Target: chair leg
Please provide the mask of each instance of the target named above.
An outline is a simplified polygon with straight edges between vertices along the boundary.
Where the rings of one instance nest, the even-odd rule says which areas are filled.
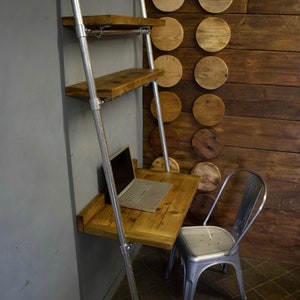
[[[221,268],[222,268],[221,272],[224,274],[228,273],[227,272],[227,264],[221,264]]]
[[[165,273],[165,279],[167,280],[169,277],[173,267],[175,260],[177,250],[177,246],[176,243],[175,243],[171,251],[169,258],[167,267]]]
[[[236,275],[237,280],[240,293],[241,299],[246,300],[247,298],[244,285],[242,270],[241,266],[240,259],[239,255],[237,254],[234,259],[234,264]]]
[[[188,280],[186,280],[184,284],[184,300],[193,300],[195,292],[197,285],[197,281],[196,283],[192,281]]]
[[[200,264],[200,265],[196,263],[187,261],[184,260],[184,268],[185,272],[184,281],[184,300],[193,300],[196,290],[199,278],[203,272],[207,267],[207,265],[205,264]]]

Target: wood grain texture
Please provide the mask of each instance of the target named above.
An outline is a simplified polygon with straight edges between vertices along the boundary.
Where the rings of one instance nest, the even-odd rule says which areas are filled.
[[[234,169],[240,167],[247,167],[258,171],[267,181],[269,194],[263,213],[241,246],[242,253],[248,256],[283,261],[298,264],[300,260],[299,225],[295,219],[300,210],[300,146],[299,141],[300,123],[300,21],[300,8],[299,1],[293,0],[282,1],[276,0],[261,1],[257,0],[234,1],[226,12],[216,15],[226,21],[231,30],[231,39],[227,46],[216,54],[225,62],[228,68],[228,79],[222,86],[212,92],[222,99],[226,108],[225,115],[221,122],[213,128],[222,139],[223,147],[219,155],[209,161],[216,165],[224,176]],[[192,139],[195,133],[208,127],[198,123],[193,115],[193,104],[197,98],[209,92],[197,84],[194,78],[194,69],[199,60],[210,54],[200,48],[195,37],[196,30],[201,21],[212,15],[205,12],[197,2],[186,0],[180,9],[171,15],[183,25],[185,36],[182,45],[170,53],[182,62],[183,77],[175,86],[162,89],[178,94],[182,104],[182,113],[169,124],[176,128],[180,136],[179,147],[172,155],[180,164],[181,172],[189,173],[196,163],[208,161],[195,153],[192,144]],[[156,156],[149,144],[149,133],[156,124],[156,120],[149,114],[151,98],[148,94],[150,89],[146,88],[144,95],[144,163],[149,166]],[[221,207],[216,221],[222,220],[222,214],[233,210],[234,206],[226,203],[227,207]],[[150,6],[149,16],[153,17],[162,16],[161,12]],[[163,53],[154,50],[155,58]],[[216,191],[211,191],[208,195],[214,198]]]
[[[191,174],[198,176],[199,176],[200,180],[198,187],[198,190],[201,191],[206,192],[210,192],[214,190],[218,187],[221,180],[221,175],[220,171],[216,165],[210,162],[200,162],[202,163],[198,163],[191,169]]]
[[[85,225],[89,223],[94,217],[97,214],[101,211],[105,204],[104,194],[100,194],[96,196],[88,203],[88,205],[82,209],[76,217],[77,225],[78,232],[84,232]]]
[[[229,8],[233,1],[234,0],[198,0],[200,4],[203,9],[210,13],[219,13],[223,12]]]
[[[215,129],[219,132],[222,139],[227,146],[235,146],[239,147],[279,151],[288,152],[300,153],[300,129],[299,122],[295,121],[277,120],[257,118],[244,118],[228,116],[224,118],[221,126]]]
[[[298,52],[270,51],[244,50],[230,50],[226,48],[218,53],[217,57],[223,60],[228,69],[228,74],[227,83],[235,83],[257,85],[273,85],[295,87],[300,87],[300,82],[299,78],[300,70],[300,57]],[[184,62],[182,66],[182,80],[194,81],[194,68],[200,60],[207,57],[198,47],[194,48],[183,48],[179,47],[174,53],[179,61]],[[224,83],[225,81],[225,72],[224,74]]]
[[[223,146],[222,140],[221,139],[216,131],[212,129],[202,129],[195,133],[192,139],[192,146],[194,150],[195,153],[205,160],[210,160],[216,157],[221,153]]]
[[[151,38],[152,42],[159,50],[166,51],[171,51],[177,48],[182,43],[184,36],[184,31],[182,26],[179,21],[174,18],[168,17],[167,17],[160,18],[165,21],[165,26],[161,26],[153,28],[151,34]]]
[[[156,18],[144,18],[128,16],[112,15],[96,15],[92,16],[83,16],[83,23],[87,26],[91,26],[95,27],[100,26],[107,26],[107,25],[115,27],[127,27],[125,28],[135,27],[133,28],[144,26],[161,26],[165,25],[164,21]],[[74,17],[63,17],[62,22],[63,26],[70,27],[74,27],[75,23]]]
[[[263,1],[252,0],[248,0],[249,4],[248,7],[250,15],[251,14],[259,13],[277,15],[286,15],[284,14],[293,15],[300,15],[300,4],[298,0],[287,0],[283,1],[279,0],[266,0],[262,2]]]
[[[165,161],[164,157],[157,157],[152,163],[150,168],[151,170],[160,171],[166,171],[166,168]],[[170,172],[180,173],[180,167],[177,161],[173,158],[169,156],[169,162]]]
[[[130,69],[121,71],[111,74],[99,77],[95,79],[96,90],[98,98],[114,98],[133,90],[146,84],[154,80],[163,75],[163,70],[143,69],[132,68]],[[77,84],[66,87],[66,95],[74,97],[81,97],[88,98],[89,96],[88,87],[86,81]]]
[[[231,33],[230,42],[227,44],[226,49],[239,50],[237,49],[250,50],[291,51],[298,51],[299,46],[300,32],[299,15],[266,15],[256,14],[252,15],[246,14],[225,14],[216,15],[223,20],[228,24]],[[189,13],[188,19],[185,14],[175,13],[171,15],[180,22],[184,29],[184,39],[180,47],[189,48],[196,48],[198,45],[195,37],[197,28],[201,22],[208,18],[214,16],[205,14],[194,13]]]
[[[181,80],[183,71],[182,69],[182,65],[179,59],[171,55],[162,55],[158,57],[157,57],[154,62],[155,68],[164,70],[164,75],[160,77],[157,81],[157,84],[162,87],[171,87],[175,85]]]
[[[300,121],[300,87],[277,86],[271,85],[252,85],[236,83],[226,83],[221,87],[214,91],[214,94],[222,98],[226,108],[226,115],[232,116],[265,118],[270,119],[276,119],[296,121]],[[171,90],[181,97],[182,108],[182,112],[191,113],[194,101],[199,97],[207,93],[207,91],[199,87],[195,82],[186,80],[180,82]],[[152,98],[151,93],[151,88],[149,87],[145,89],[144,100],[144,108],[149,109],[150,102]],[[188,92],[182,93],[183,90]]]
[[[164,125],[164,129],[166,140],[166,144],[169,155],[175,152],[179,146],[179,142],[180,138],[179,134],[176,128],[172,126],[168,125],[166,125],[165,127]],[[161,141],[160,134],[158,127],[155,127],[152,131],[150,136],[151,146],[154,152],[161,155],[162,153]]]
[[[207,13],[201,6],[198,1],[199,0],[185,0],[182,6],[177,10],[172,13],[173,14],[178,12],[181,13],[196,13],[207,14]],[[232,3],[226,11],[226,13],[245,13],[247,12],[247,8],[248,0],[233,0]],[[147,10],[149,15],[163,15],[167,12],[163,12],[158,9],[153,3],[153,1],[149,0],[151,1],[146,1]],[[173,0],[160,0],[161,2],[170,2]],[[175,3],[180,0],[174,0]],[[155,1],[159,1],[159,0],[155,0]]]
[[[204,50],[208,52],[217,52],[221,50],[226,47],[230,40],[231,35],[231,31],[229,26],[225,20],[219,17],[208,17],[202,21],[198,26],[196,32],[196,39],[199,46]]]
[[[199,60],[195,67],[194,72],[194,76],[197,83],[203,88],[209,90],[213,90],[218,88],[224,84],[227,80],[228,76],[228,69],[226,64],[223,60],[218,57],[214,56],[205,56]]]
[[[179,115],[181,113],[182,105],[181,101],[177,94],[173,92],[165,91],[161,91],[163,92],[159,92],[159,96],[161,109],[161,113],[163,122],[171,122],[175,120]],[[157,119],[157,115],[155,102],[153,97],[151,104],[151,111],[154,117]]]
[[[185,0],[152,0],[152,1],[156,8],[160,10],[160,11],[167,12],[172,12],[178,10],[183,4]]]
[[[200,177],[186,174],[160,172],[142,169],[137,169],[137,177],[160,181],[169,182],[173,184],[172,188],[163,200],[156,211],[152,213],[126,208],[121,208],[121,216],[127,241],[158,247],[171,250],[195,194]],[[116,225],[113,212],[111,205],[105,204],[98,213],[91,218],[88,223],[84,223],[83,232],[94,235],[103,236],[116,239],[118,237]]]
[[[225,113],[225,106],[221,98],[213,94],[205,94],[203,95],[202,95],[196,99],[193,105],[193,115],[196,120],[201,124],[205,126],[214,126],[221,122],[223,120]]]

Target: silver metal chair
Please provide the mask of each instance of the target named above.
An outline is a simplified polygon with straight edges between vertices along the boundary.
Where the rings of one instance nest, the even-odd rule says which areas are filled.
[[[247,299],[245,291],[241,266],[238,246],[241,240],[259,214],[263,207],[267,197],[267,187],[263,178],[255,172],[247,169],[237,169],[227,176],[202,226],[192,226],[182,227],[176,242],[171,252],[165,276],[166,279],[169,278],[170,273],[173,266],[177,250],[179,250],[180,257],[184,268],[184,300],[193,300],[198,280],[202,272],[214,265],[221,264],[224,272],[226,269],[226,264],[232,264],[235,270],[240,293],[242,299]],[[216,205],[222,195],[228,197],[228,193],[224,193],[230,182],[238,186],[238,190],[243,189],[242,196],[236,218],[230,231],[220,227],[206,225]]]

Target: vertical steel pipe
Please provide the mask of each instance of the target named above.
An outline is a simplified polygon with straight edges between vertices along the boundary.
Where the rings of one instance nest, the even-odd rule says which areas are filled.
[[[86,31],[83,22],[81,9],[79,0],[72,0],[72,4],[76,27],[76,33],[79,41],[83,64],[89,91],[90,99],[90,104],[96,128],[103,164],[104,171],[112,203],[121,250],[124,260],[131,295],[134,300],[138,299],[138,295],[134,275],[129,251],[130,249],[125,237],[119,203],[112,171],[110,163],[109,153],[101,114],[101,104],[97,95],[89,51],[87,41]]]
[[[154,97],[156,109],[158,125],[159,129],[162,149],[164,159],[165,163],[165,168],[168,173],[170,170],[169,160],[165,134],[161,110],[159,95],[157,82],[156,80],[152,82],[152,86]],[[154,70],[154,63],[152,47],[151,38],[151,31],[149,30],[145,35],[145,40],[146,48],[148,59],[149,67]],[[143,18],[147,18],[147,13],[146,9],[145,0],[140,0],[141,9]]]

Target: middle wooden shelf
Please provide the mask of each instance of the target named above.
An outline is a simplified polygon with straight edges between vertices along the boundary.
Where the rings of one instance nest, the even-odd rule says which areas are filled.
[[[154,80],[163,75],[164,71],[160,69],[151,69],[131,68],[107,75],[95,78],[95,82],[97,94],[98,98],[114,98],[133,90],[146,84]],[[89,93],[87,83],[88,82],[84,81],[79,83],[66,87],[66,95],[73,97],[78,97],[89,98]]]

